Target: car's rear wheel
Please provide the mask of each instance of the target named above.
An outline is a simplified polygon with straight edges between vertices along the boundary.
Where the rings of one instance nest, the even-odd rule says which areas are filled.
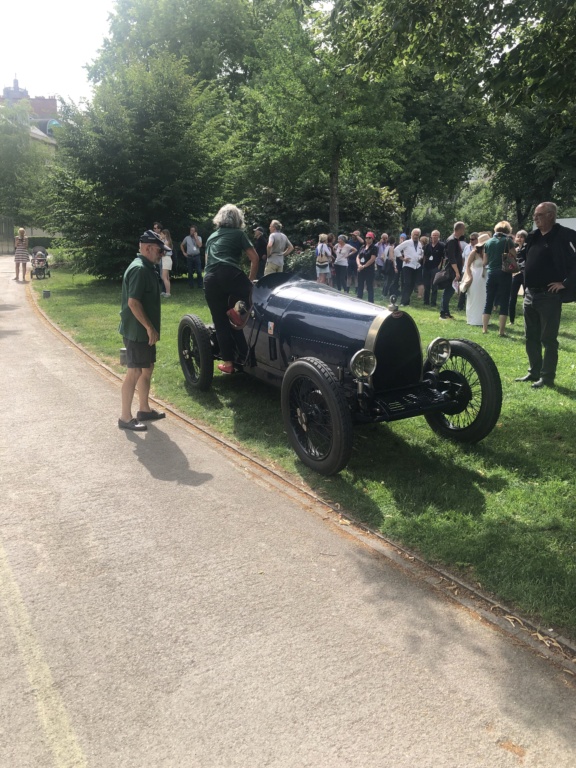
[[[490,433],[496,424],[500,414],[502,402],[502,390],[500,377],[496,366],[492,359],[482,347],[472,342],[463,340],[451,340],[451,357],[438,374],[441,388],[444,381],[448,387],[453,384],[460,384],[459,408],[458,412],[449,414],[439,413],[428,414],[425,418],[433,431],[445,438],[464,443],[477,443]]]
[[[178,330],[178,349],[180,362],[186,381],[192,386],[203,391],[210,388],[214,372],[214,362],[209,331],[201,319],[193,315],[185,315],[180,322]]]
[[[352,417],[339,383],[330,368],[323,362],[315,358],[302,358],[289,366],[283,378],[281,393],[282,412],[285,428],[291,445],[298,456],[306,466],[324,475],[330,475],[338,472],[346,466],[351,456],[353,436]]]

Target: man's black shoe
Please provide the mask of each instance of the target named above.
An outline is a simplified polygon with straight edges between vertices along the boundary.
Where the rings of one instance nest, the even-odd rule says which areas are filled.
[[[546,380],[546,379],[541,378],[531,384],[532,388],[537,389],[545,387],[552,387],[553,385],[553,381]]]
[[[526,376],[515,378],[516,383],[517,382],[526,382],[530,381],[535,382],[539,380],[539,377],[535,376],[531,374],[524,375]]]

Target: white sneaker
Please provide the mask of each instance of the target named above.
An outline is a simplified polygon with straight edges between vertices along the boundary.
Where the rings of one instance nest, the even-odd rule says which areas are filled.
[[[163,292],[161,293],[161,297],[167,298],[171,297],[171,294],[170,294]]]

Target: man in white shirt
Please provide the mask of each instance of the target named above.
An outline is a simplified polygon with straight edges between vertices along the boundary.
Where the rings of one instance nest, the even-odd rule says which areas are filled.
[[[416,228],[412,230],[410,239],[406,240],[395,248],[395,257],[401,259],[403,263],[401,276],[402,282],[402,291],[401,306],[409,306],[411,297],[415,284],[417,271],[422,262],[423,256],[422,247],[419,240],[421,233],[420,229]]]
[[[283,271],[284,262],[284,258],[294,250],[294,246],[290,242],[286,235],[281,232],[282,224],[276,220],[272,220],[269,227],[270,235],[267,247],[267,257],[264,275]]]

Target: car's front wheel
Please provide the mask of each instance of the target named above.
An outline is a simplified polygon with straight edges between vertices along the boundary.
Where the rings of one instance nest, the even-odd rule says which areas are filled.
[[[347,465],[352,452],[353,430],[351,413],[339,384],[331,369],[324,363],[316,358],[303,358],[291,364],[284,375],[281,392],[282,414],[289,441],[297,455],[306,466],[324,475],[330,475],[338,472]]]
[[[457,411],[449,414],[441,413],[428,414],[425,418],[433,431],[445,438],[464,443],[477,443],[490,433],[496,424],[500,414],[502,402],[502,391],[501,382],[497,367],[490,356],[480,345],[464,340],[451,340],[451,357],[439,372],[439,385],[454,390],[456,384],[459,392],[457,399]]]
[[[204,391],[209,389],[213,380],[214,368],[214,359],[210,339],[210,334],[207,328],[200,318],[194,315],[185,315],[180,322],[178,330],[178,349],[180,362],[186,381],[195,388]]]

